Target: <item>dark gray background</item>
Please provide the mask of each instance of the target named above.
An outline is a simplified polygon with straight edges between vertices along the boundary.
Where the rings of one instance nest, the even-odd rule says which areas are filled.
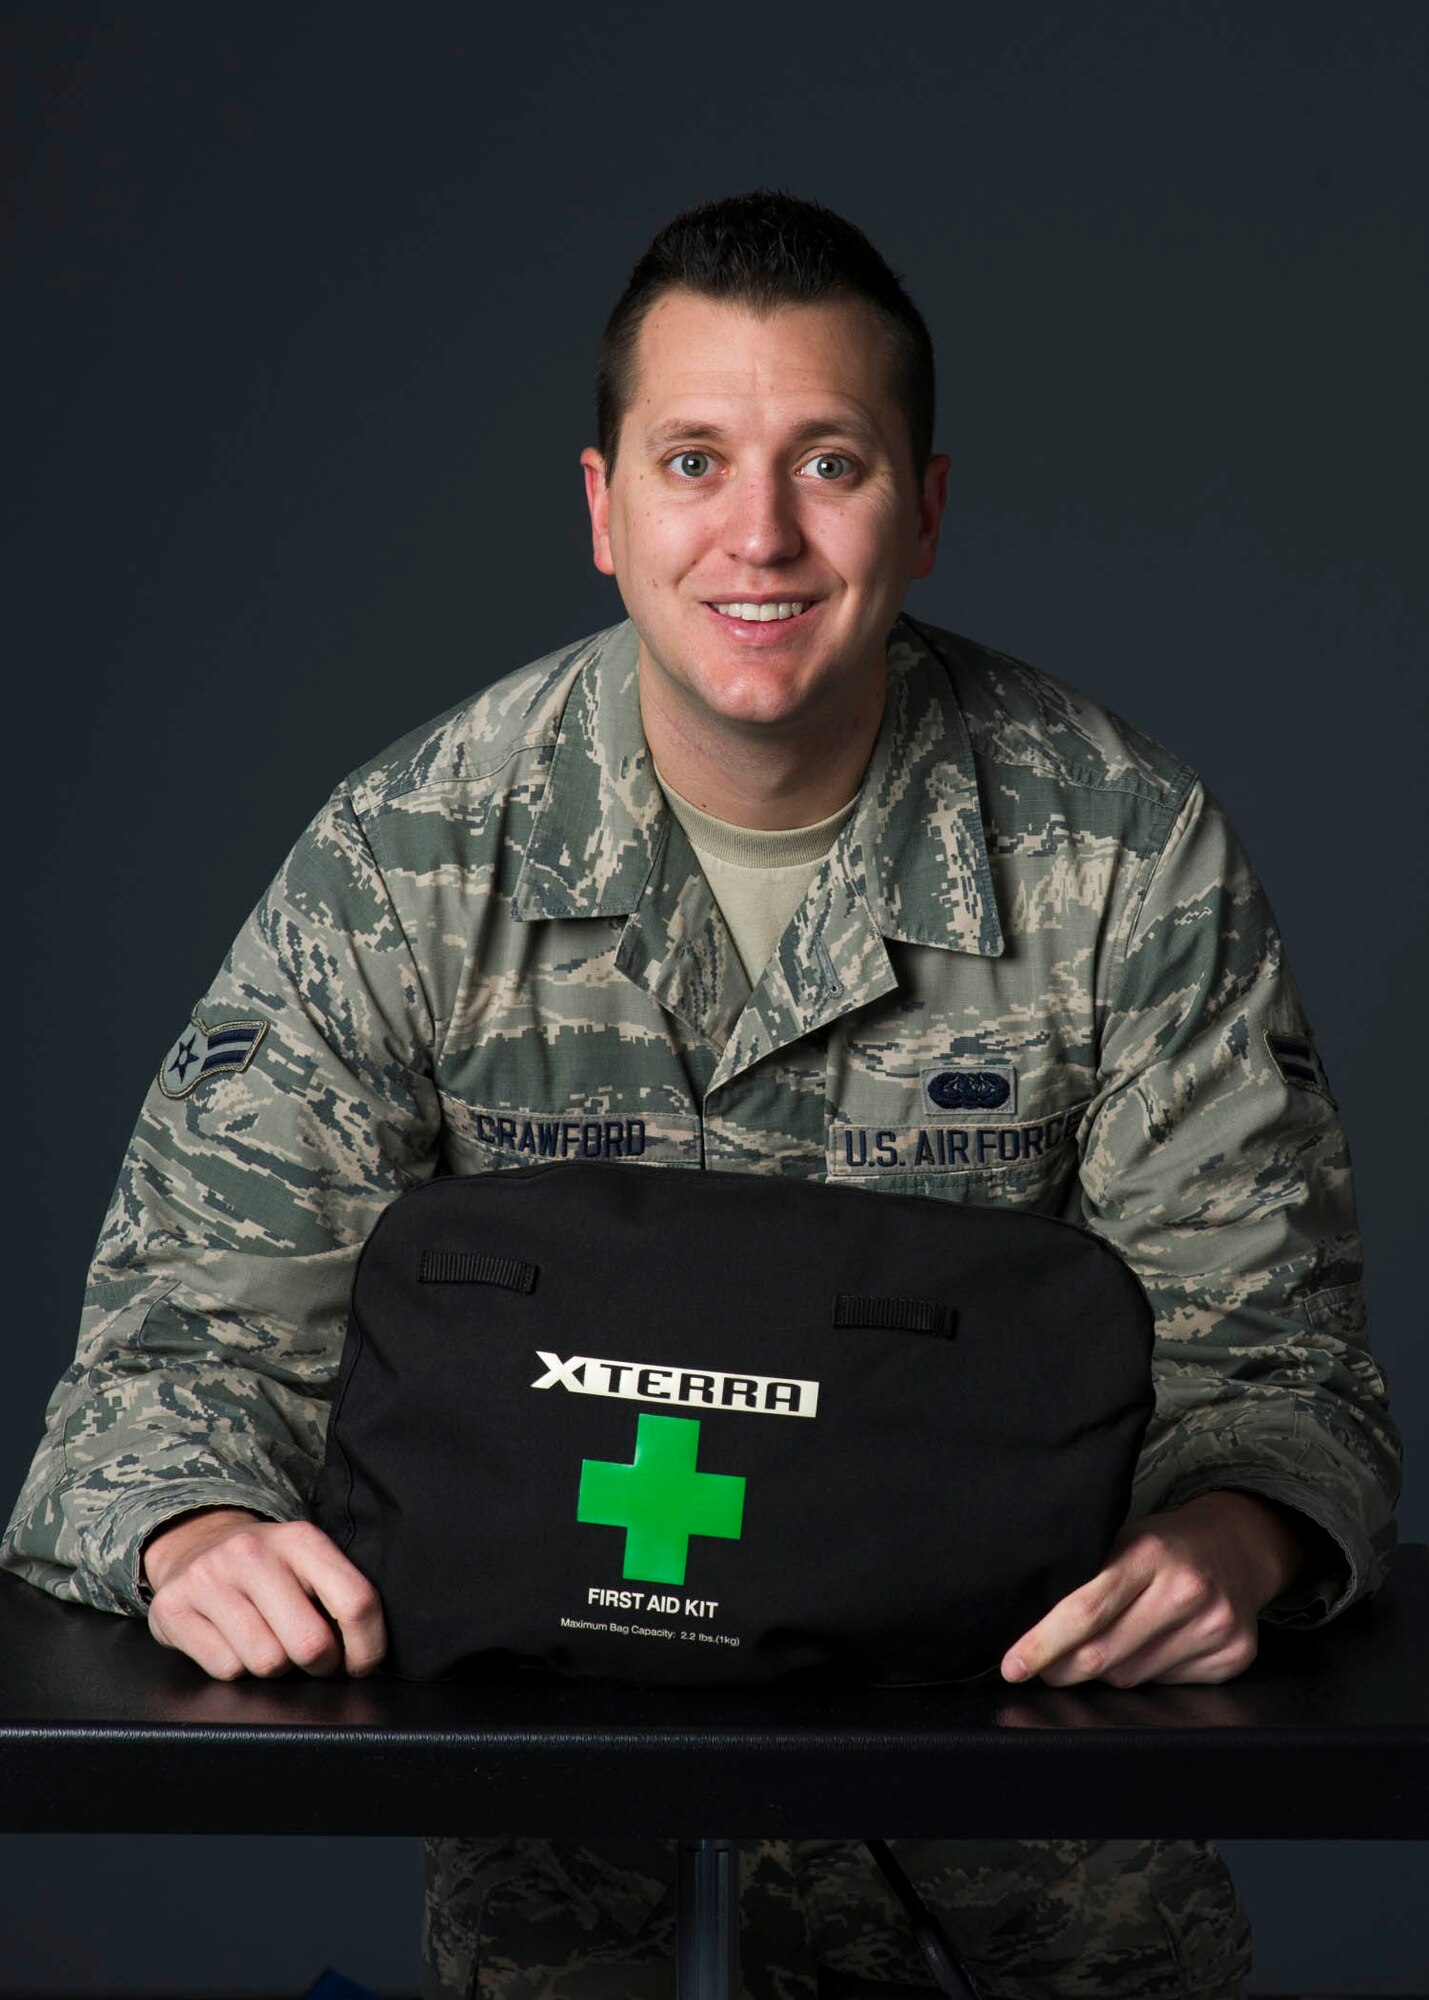
[[[828,203],[864,227],[908,284],[934,332],[941,376],[936,444],[954,459],[942,557],[909,607],[1084,685],[1197,764],[1240,828],[1275,905],[1354,1147],[1375,1340],[1410,1454],[1401,1532],[1426,1540],[1424,1358],[1418,1349],[1425,958],[1423,906],[1426,12],[1417,5],[748,7],[420,8],[362,19],[349,8],[149,9],[92,20],[60,4],[4,14],[6,502],[14,1018],[5,1040],[15,1113],[10,1392],[0,1416],[0,1487],[19,1486],[49,1388],[70,1356],[85,1263],[148,1077],[287,847],[339,775],[407,729],[527,659],[622,615],[613,584],[592,569],[577,451],[593,439],[592,363],[603,320],[648,238],[682,205],[767,182]],[[298,1993],[326,1959],[395,1992],[415,1987],[416,1861],[410,1843],[0,1840],[0,1990]],[[1406,1846],[1230,1848],[1257,1929],[1259,1989],[1390,1994],[1427,1982],[1429,1863]]]

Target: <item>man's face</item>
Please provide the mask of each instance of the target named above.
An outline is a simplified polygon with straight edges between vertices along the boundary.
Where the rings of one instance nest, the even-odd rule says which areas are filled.
[[[600,453],[583,451],[596,568],[615,577],[639,637],[642,697],[683,712],[685,725],[789,734],[823,727],[882,699],[885,641],[912,579],[932,570],[949,460],[935,458],[919,491],[902,413],[890,394],[888,338],[868,308],[856,300],[787,308],[761,320],[742,308],[678,290],[658,298],[641,326],[634,394],[624,417],[614,473],[607,483]],[[788,620],[751,622],[715,608],[754,601],[807,606]]]

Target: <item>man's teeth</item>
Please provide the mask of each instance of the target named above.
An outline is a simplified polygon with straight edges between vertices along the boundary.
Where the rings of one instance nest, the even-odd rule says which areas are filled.
[[[785,619],[803,612],[813,600],[793,600],[774,603],[756,604],[741,601],[714,605],[715,610],[726,616],[742,618],[747,621],[766,622],[777,619]]]

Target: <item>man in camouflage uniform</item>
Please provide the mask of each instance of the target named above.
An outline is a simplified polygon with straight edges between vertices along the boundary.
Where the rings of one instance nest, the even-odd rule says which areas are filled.
[[[618,579],[629,619],[519,670],[351,777],[304,834],[164,1061],[144,1106],[97,1252],[80,1341],[4,1543],[4,1564],[58,1595],[137,1616],[216,1675],[373,1670],[385,1641],[376,1594],[309,1519],[356,1250],[386,1203],[420,1180],[580,1153],[669,1167],[779,1173],[1057,1213],[1105,1235],[1142,1276],[1157,1314],[1156,1399],[1127,1524],[1104,1568],[1008,1650],[1007,1680],[1224,1681],[1253,1658],[1258,1617],[1313,1627],[1379,1585],[1392,1544],[1399,1447],[1366,1338],[1349,1164],[1337,1116],[1263,895],[1221,812],[1179,760],[1092,702],[1032,669],[901,614],[908,582],[932,569],[949,462],[931,455],[931,354],[914,307],[864,238],[824,210],[761,193],[678,219],[650,249],[606,331],[599,449],[584,453],[596,565]],[[903,1864],[948,1922],[987,1995],[1236,1995],[1248,1961],[1248,1929],[1220,1857],[1200,1842],[900,1842]],[[655,1996],[670,1991],[672,1852],[656,1839],[585,1847],[446,1839],[427,1842],[426,1994]],[[774,1997],[927,1983],[902,1921],[858,1848],[769,1842],[746,1857],[745,1989]],[[963,1069],[1007,1083],[997,1107],[949,1109],[929,1085]]]

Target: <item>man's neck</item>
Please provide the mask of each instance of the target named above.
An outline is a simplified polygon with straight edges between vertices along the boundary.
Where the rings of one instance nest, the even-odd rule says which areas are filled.
[[[685,708],[662,704],[642,678],[640,693],[643,729],[658,770],[680,796],[713,817],[744,828],[771,830],[808,826],[829,816],[850,800],[858,790],[881,724],[885,688],[871,691],[860,712],[776,733],[753,729],[717,729],[706,715],[692,716]]]

